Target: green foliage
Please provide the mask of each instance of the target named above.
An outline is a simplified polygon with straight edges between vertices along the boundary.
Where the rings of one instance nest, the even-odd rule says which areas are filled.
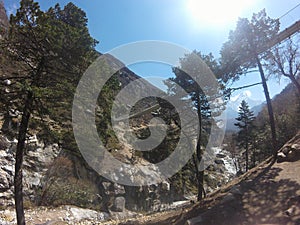
[[[97,199],[96,195],[98,192],[97,187],[90,181],[86,179],[79,179],[74,177],[74,164],[69,158],[62,156],[58,156],[49,166],[47,173],[46,179],[43,184],[43,188],[37,191],[36,199],[39,205],[51,206],[66,205],[75,205],[80,207],[89,208],[99,209],[100,205],[96,205]]]
[[[118,149],[120,148],[120,144],[112,128],[111,119],[111,112],[114,101],[114,99],[120,89],[118,77],[117,76],[118,72],[116,72],[105,84],[102,89],[98,97],[97,102],[98,109],[96,112],[96,124],[99,136],[101,140],[108,149]],[[102,66],[102,70],[105,69]]]
[[[72,3],[68,3],[63,9],[57,4],[45,12],[41,11],[39,5],[31,0],[23,0],[15,16],[11,16],[11,27],[8,38],[5,41],[9,48],[15,50],[6,52],[6,55],[14,62],[18,61],[19,65],[16,69],[17,73],[13,72],[6,74],[7,78],[12,80],[12,84],[6,98],[9,98],[3,109],[7,108],[21,111],[25,100],[27,92],[32,92],[34,97],[33,120],[30,124],[30,129],[38,133],[39,138],[45,142],[57,142],[62,143],[62,147],[77,154],[78,150],[75,140],[72,134],[71,120],[73,99],[75,90],[82,74],[99,54],[93,49],[97,43],[90,35],[87,26],[86,13]],[[100,136],[105,143],[115,144],[116,137],[110,131],[110,110],[114,96],[119,88],[119,82],[115,74],[106,84],[100,94],[98,102],[100,114],[97,118]]]
[[[70,127],[71,113],[71,108],[74,92],[81,75],[96,56],[94,48],[97,42],[90,35],[87,28],[87,19],[85,13],[79,8],[72,3],[67,4],[62,10],[58,4],[54,7],[45,12],[41,11],[39,4],[31,0],[22,0],[15,16],[11,14],[9,35],[4,41],[7,45],[9,51],[5,52],[13,62],[17,62],[18,64],[16,71],[6,75],[8,79],[12,80],[10,91],[7,96],[12,104],[6,104],[7,107],[21,111],[28,92],[33,93],[34,103],[32,113],[36,115],[35,119],[39,119],[47,124],[51,119],[60,125],[55,128],[64,127]],[[30,123],[35,126],[37,123]],[[53,130],[53,126],[52,128],[47,130]]]
[[[265,51],[268,46],[268,44],[275,36],[279,31],[279,20],[268,17],[265,10],[263,10],[253,15],[250,21],[246,18],[240,18],[237,23],[236,29],[234,31],[230,31],[228,41],[223,44],[221,51],[221,57],[222,73],[224,77],[224,80],[232,80],[234,81],[239,79],[240,75],[245,74],[248,70],[257,66],[256,57],[263,51]]]
[[[279,31],[279,20],[268,17],[264,9],[258,13],[253,15],[251,21],[246,18],[242,18],[237,22],[237,26],[235,30],[230,32],[228,41],[224,43],[221,52],[221,64],[223,76],[226,81],[230,80],[235,81],[243,74],[250,73],[252,69],[257,67],[259,71],[266,99],[268,109],[270,128],[271,128],[272,142],[274,157],[277,157],[277,142],[275,120],[272,106],[265,75],[262,64],[263,60],[267,59],[265,52],[269,47],[269,43],[275,38]]]
[[[206,55],[201,54],[201,52],[194,51],[190,54],[188,54],[181,58],[179,67],[174,67],[173,70],[175,77],[166,82],[168,89],[169,95],[174,96],[180,99],[184,99],[187,98],[191,100],[192,104],[182,108],[183,114],[185,110],[194,111],[198,114],[199,128],[200,131],[196,146],[195,157],[190,163],[195,167],[194,174],[198,182],[197,184],[198,190],[198,200],[202,199],[203,187],[203,170],[198,171],[198,166],[201,161],[203,153],[203,148],[200,146],[206,146],[205,138],[210,132],[211,124],[217,122],[212,120],[212,116],[216,116],[220,114],[224,108],[223,101],[216,101],[224,94],[224,90],[217,87],[211,79],[215,79],[213,73],[220,79],[220,64],[214,58],[212,54]],[[179,119],[173,118],[174,122],[182,129],[185,129],[180,123]],[[185,92],[179,90],[174,83],[181,87]],[[222,88],[223,81],[219,79],[220,85]],[[188,136],[190,135],[186,134],[184,135]]]
[[[224,95],[225,89],[219,89],[213,85],[208,81],[208,77],[204,75],[210,73],[209,70],[219,79],[220,87],[224,87],[222,85],[223,81],[218,78],[221,78],[220,73],[220,66],[217,60],[215,60],[212,54],[207,55],[203,55],[201,52],[193,51],[194,52],[180,59],[180,67],[174,67],[173,70],[175,77],[170,79],[184,89],[188,94],[188,96],[184,96],[184,94],[179,92],[174,85],[170,82],[165,82],[168,87],[169,94],[178,96],[184,98],[189,98],[193,101],[193,106],[191,106],[191,111],[193,107],[195,107],[202,119],[202,126],[209,134],[211,123],[211,117],[220,115],[224,108],[225,101],[225,97],[223,98],[224,102],[219,101],[218,105],[212,102],[216,99]],[[199,87],[198,83],[204,86]],[[199,59],[203,60],[199,63]],[[194,82],[196,78],[197,82]]]
[[[2,42],[7,46],[3,53],[4,57],[10,59],[12,66],[15,62],[18,67],[11,73],[5,74],[1,78],[10,80],[11,84],[7,93],[7,99],[4,103],[6,113],[15,110],[21,111],[22,118],[20,122],[18,137],[18,143],[16,151],[15,178],[15,198],[17,218],[18,224],[25,224],[23,204],[22,181],[22,168],[23,156],[25,148],[25,140],[31,124],[35,129],[38,123],[34,122],[30,124],[30,118],[39,119],[43,124],[43,134],[39,136],[48,141],[54,138],[62,138],[57,141],[63,141],[63,137],[72,137],[71,116],[72,102],[75,88],[82,74],[97,56],[95,49],[96,42],[90,35],[87,28],[87,20],[84,12],[73,4],[69,3],[62,10],[58,4],[54,7],[45,12],[40,9],[39,4],[31,0],[21,0],[20,7],[17,11],[16,15],[11,15],[10,22],[10,28],[8,36]],[[73,189],[77,186],[69,188],[67,185],[61,193],[69,193],[71,199],[76,199],[81,202],[80,198],[85,194]],[[68,150],[74,147],[75,140],[64,143]],[[65,133],[69,135],[63,136],[59,134]],[[72,151],[77,152],[77,146]]]
[[[235,123],[235,124],[240,130],[239,134],[243,136],[248,136],[245,134],[248,134],[253,128],[254,115],[252,111],[251,112],[248,104],[244,99],[241,103],[240,107],[239,105],[238,117],[235,119],[239,122]]]
[[[254,140],[253,135],[254,128],[253,124],[254,118],[255,120],[254,115],[252,111],[250,111],[249,106],[245,100],[243,100],[240,107],[239,108],[238,117],[235,119],[239,122],[233,124],[239,128],[239,131],[237,137],[237,141],[238,145],[241,149],[245,149],[246,165],[246,171],[248,171],[249,167],[249,146],[253,145]]]
[[[300,125],[299,114],[300,116],[300,104],[299,97],[297,94],[297,90],[295,86],[291,83],[278,95],[273,98],[272,104],[274,108],[275,118],[277,126],[278,144],[278,149],[282,146],[289,140],[298,132]],[[267,151],[270,141],[267,137],[266,132],[271,129],[267,122],[267,109],[263,108],[261,112],[258,115],[255,121],[255,124],[258,130],[257,133],[262,138],[261,145],[257,147],[261,151]],[[265,148],[264,150],[263,145]]]

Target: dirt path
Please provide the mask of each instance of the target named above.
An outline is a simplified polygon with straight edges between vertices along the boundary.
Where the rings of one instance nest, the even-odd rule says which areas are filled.
[[[300,225],[300,161],[295,162],[290,162],[276,163],[269,169],[251,185],[249,187],[243,194],[241,205],[243,207],[241,211],[242,217],[241,216],[242,221],[248,221],[240,224],[279,224],[286,225],[291,224]]]
[[[300,160],[293,162],[274,163],[272,166],[266,163],[250,171],[238,180],[233,182],[212,195],[199,204],[194,205],[189,208],[178,211],[166,212],[134,220],[130,220],[121,224],[125,224],[129,225],[134,224],[168,225],[172,224],[181,225],[188,224],[211,225],[300,225]]]

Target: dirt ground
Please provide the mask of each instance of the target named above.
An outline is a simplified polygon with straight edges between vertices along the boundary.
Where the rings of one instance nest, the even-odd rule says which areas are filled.
[[[166,212],[149,216],[136,220],[132,220],[119,224],[151,224],[168,225],[172,224],[181,225],[185,224],[218,225],[300,225],[300,160],[293,162],[286,162],[270,164],[270,162],[266,162],[260,166],[253,169],[239,179],[234,181],[218,191],[214,193],[200,203],[180,211]],[[194,218],[198,217],[198,223]]]

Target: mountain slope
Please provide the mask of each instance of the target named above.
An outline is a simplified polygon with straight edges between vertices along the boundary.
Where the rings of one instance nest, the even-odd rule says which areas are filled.
[[[135,225],[223,225],[239,225],[243,224],[248,225],[258,224],[286,225],[296,225],[300,224],[300,178],[298,173],[300,166],[300,130],[297,135],[288,142],[279,152],[286,152],[287,148],[291,151],[288,161],[278,162],[273,163],[270,158],[238,178],[233,180],[225,186],[214,192],[209,195],[199,203],[193,203],[182,205],[180,209],[145,215],[127,212],[127,219],[107,220],[108,215],[104,213],[70,206],[64,206],[56,208],[42,208],[30,209],[26,211],[27,224],[47,223],[48,224],[70,224]],[[14,224],[14,209],[7,209],[5,210],[0,210],[0,220],[1,224]]]
[[[286,144],[280,151],[284,151],[284,149],[293,149],[293,156],[289,162],[273,163],[270,158],[240,177],[233,180],[229,184],[215,192],[199,203],[180,210],[151,215],[135,220],[119,223],[124,225],[135,224],[139,224],[156,225],[154,224],[167,225],[171,224],[182,225],[186,224],[195,225],[222,225],[259,224],[294,225],[300,224],[300,178],[298,172],[300,165],[300,130],[297,135]]]
[[[282,91],[282,92],[275,96],[272,100],[272,104],[275,118],[275,122],[277,131],[277,137],[279,146],[281,146],[296,134],[300,126],[300,116],[299,118],[300,110],[300,97],[295,86],[291,82]],[[264,106],[257,116],[255,123],[256,123],[256,126],[262,129],[268,129],[269,126],[268,121],[269,121],[267,108],[268,107]],[[298,80],[300,83],[300,76]]]

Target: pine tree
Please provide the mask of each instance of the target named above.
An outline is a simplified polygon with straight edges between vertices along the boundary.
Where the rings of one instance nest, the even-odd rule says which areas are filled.
[[[7,47],[5,53],[18,68],[16,74],[8,74],[2,79],[8,79],[12,81],[11,90],[7,95],[14,102],[10,106],[21,112],[21,119],[17,138],[18,142],[16,152],[15,175],[14,182],[15,190],[15,205],[17,217],[17,223],[21,225],[25,224],[23,204],[22,164],[26,138],[31,119],[34,114],[43,117],[54,117],[60,113],[54,112],[54,110],[71,108],[68,112],[64,113],[60,116],[60,122],[65,120],[69,121],[71,113],[72,94],[81,75],[96,55],[94,49],[96,42],[90,35],[87,28],[87,20],[84,12],[73,4],[69,3],[62,10],[58,4],[44,13],[37,3],[32,0],[22,0],[16,14],[11,16],[10,21],[10,28],[8,36],[4,41]],[[37,113],[42,111],[42,115]],[[45,126],[49,125],[46,121]]]
[[[261,77],[261,81],[265,95],[267,106],[271,131],[273,153],[275,159],[277,156],[277,142],[275,120],[269,92],[267,84],[267,81],[263,67],[263,61],[266,60],[266,56],[261,54],[266,50],[271,40],[273,40],[279,31],[279,20],[270,18],[264,10],[252,15],[251,21],[246,18],[241,18],[238,20],[236,30],[229,32],[229,39],[223,46],[221,50],[221,60],[223,75],[229,80],[238,80],[241,75],[246,74],[252,71],[252,69],[257,68]]]
[[[209,86],[203,87],[199,87],[199,83],[203,84],[210,83],[206,79],[208,78],[204,75],[208,70],[208,66],[215,75],[218,75],[219,69],[219,65],[217,60],[215,60],[212,54],[204,55],[195,50],[193,53],[185,55],[185,57],[181,58],[179,67],[174,67],[173,70],[175,77],[170,79],[186,91],[187,96],[176,88],[171,82],[165,82],[169,89],[169,93],[174,93],[182,98],[187,98],[192,101],[192,105],[187,108],[181,110],[195,110],[197,114],[199,124],[198,139],[196,145],[196,152],[193,157],[193,162],[195,166],[198,190],[197,199],[200,200],[205,196],[204,183],[204,169],[202,164],[203,150],[203,146],[205,146],[207,141],[207,136],[210,130],[212,116],[217,116],[222,110],[221,104],[212,107],[211,101],[218,97],[214,96],[214,90],[219,94],[223,90],[216,90],[216,87]],[[212,93],[210,97],[204,93],[203,88],[209,89]],[[199,58],[203,60],[203,62],[199,64]],[[198,84],[195,80],[199,81]]]
[[[248,171],[249,167],[249,145],[251,144],[252,138],[251,138],[253,130],[253,122],[255,117],[254,116],[253,111],[250,111],[249,106],[245,100],[243,100],[239,108],[238,117],[235,119],[239,122],[233,124],[239,128],[239,130],[237,138],[238,146],[246,150],[245,151],[246,171]]]

